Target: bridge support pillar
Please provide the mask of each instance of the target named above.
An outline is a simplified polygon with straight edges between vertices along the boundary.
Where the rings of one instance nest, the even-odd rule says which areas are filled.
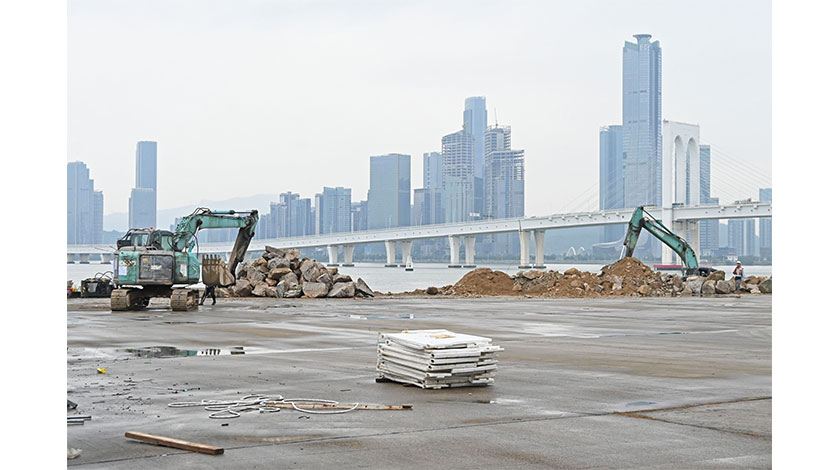
[[[397,267],[396,260],[395,262],[396,256],[396,249],[397,241],[393,240],[389,240],[385,242],[386,248],[386,262],[385,267]]]
[[[535,252],[535,262],[533,268],[536,269],[545,269],[544,258],[544,252],[545,230],[534,230]]]
[[[67,257],[67,264],[75,264],[75,260],[76,256],[75,254],[68,254]]]
[[[465,264],[462,266],[465,268],[476,268],[474,257],[475,259],[475,248],[476,236],[464,236],[465,258]]]
[[[90,255],[86,253],[84,253],[79,255],[80,263],[81,264],[89,264],[90,262],[89,260],[90,256]]]
[[[102,253],[101,255],[100,253],[101,259],[101,264],[111,264],[113,261],[113,254],[109,253]]]
[[[520,243],[520,262],[519,269],[526,269],[530,268],[530,231],[518,231]]]
[[[661,212],[662,214],[661,223],[670,230],[675,232],[673,218],[673,207],[663,207]],[[673,250],[666,244],[661,242],[661,264],[673,264]]]
[[[339,266],[338,261],[338,252],[339,246],[335,245],[330,245],[327,247],[328,255],[328,262],[327,266],[332,267]]]
[[[401,241],[400,244],[402,258],[402,262],[399,267],[405,267],[411,260],[411,250],[413,242],[411,239],[406,241]]]
[[[461,268],[460,259],[460,237],[456,236],[448,236],[450,251],[450,261],[449,268]]]
[[[353,259],[354,249],[354,245],[343,245],[343,249],[344,263],[341,265],[345,267],[350,267],[354,266]]]

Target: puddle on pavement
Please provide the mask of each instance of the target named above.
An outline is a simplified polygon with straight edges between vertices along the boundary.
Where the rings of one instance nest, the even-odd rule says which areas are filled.
[[[378,320],[408,319],[414,319],[415,315],[413,313],[395,316],[368,315],[359,315],[351,314],[345,315],[352,319],[356,319],[367,320],[371,319]]]
[[[169,346],[153,346],[142,348],[130,348],[117,351],[130,353],[136,357],[145,358],[165,358],[178,357],[201,356],[238,355],[244,355],[245,351],[244,347],[240,346],[227,349],[211,348],[191,350],[187,349],[181,349]]]
[[[643,401],[639,401],[637,402],[631,402],[626,404],[626,406],[631,407],[649,406],[655,404],[655,402]]]

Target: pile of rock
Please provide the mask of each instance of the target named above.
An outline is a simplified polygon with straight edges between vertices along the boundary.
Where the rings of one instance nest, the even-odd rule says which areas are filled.
[[[512,277],[503,272],[482,268],[471,271],[454,285],[415,291],[410,294],[470,296],[495,296],[560,297],[649,296],[705,295],[741,293],[772,293],[772,279],[754,276],[746,277],[741,284],[740,292],[736,292],[734,279],[725,280],[725,271],[716,271],[707,277],[699,276],[690,276],[684,279],[679,273],[657,273],[636,258],[624,258],[617,262],[603,267],[599,273],[582,272],[574,267],[563,272],[531,270],[519,272]]]
[[[262,297],[295,298],[304,296],[314,298],[328,297],[333,298],[374,297],[374,293],[361,277],[355,281],[348,275],[340,274],[337,268],[328,268],[316,261],[306,258],[301,259],[299,249],[279,249],[268,246],[262,256],[253,261],[244,263],[239,267],[234,285],[223,290],[222,294],[237,297],[255,296]]]

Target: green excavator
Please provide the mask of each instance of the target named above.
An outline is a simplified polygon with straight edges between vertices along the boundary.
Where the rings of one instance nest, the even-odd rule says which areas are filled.
[[[199,230],[221,228],[240,228],[227,265],[218,258],[206,257],[201,266],[201,275],[206,285],[227,286],[235,282],[236,267],[244,258],[259,218],[257,209],[249,212],[223,211],[212,211],[206,208],[198,208],[190,215],[181,219],[174,232],[154,229],[131,229],[117,243],[117,251],[114,262],[114,282],[117,288],[111,291],[111,311],[139,310],[147,307],[152,297],[168,297],[173,311],[187,311],[197,308],[199,290],[189,289],[189,285],[198,283],[200,278],[199,261],[193,250],[197,243],[196,235]]]
[[[646,211],[643,206],[639,206],[634,212],[629,223],[628,230],[624,241],[625,251],[625,257],[632,257],[642,229],[646,230],[677,253],[686,269],[686,275],[697,275],[708,276],[713,269],[708,267],[700,267],[696,254],[689,244],[682,238],[670,230]]]

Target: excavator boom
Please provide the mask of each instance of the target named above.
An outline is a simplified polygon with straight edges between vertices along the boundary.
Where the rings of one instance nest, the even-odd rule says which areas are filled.
[[[642,228],[646,230],[659,240],[664,243],[677,253],[686,267],[688,274],[694,274],[701,270],[695,252],[685,240],[670,230],[644,210],[644,207],[638,207],[631,218],[624,243],[625,249],[625,257],[632,257]]]

